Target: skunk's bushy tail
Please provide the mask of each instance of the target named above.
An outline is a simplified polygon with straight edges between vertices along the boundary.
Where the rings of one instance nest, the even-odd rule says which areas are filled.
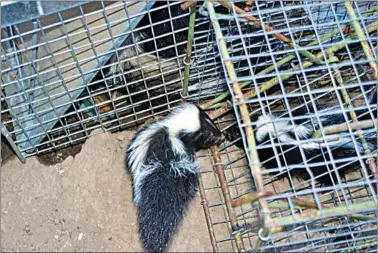
[[[197,177],[193,172],[198,168],[188,168],[188,166],[196,166],[195,163],[183,164],[178,163],[167,166],[154,164],[151,174],[147,175],[138,187],[140,198],[136,204],[138,211],[139,231],[144,247],[147,252],[165,252],[171,239],[184,215],[190,201],[195,195],[197,191]]]

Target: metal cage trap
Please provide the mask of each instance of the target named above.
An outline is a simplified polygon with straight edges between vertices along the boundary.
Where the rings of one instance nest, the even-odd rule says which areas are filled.
[[[211,161],[206,168],[201,168],[200,191],[211,240],[214,251],[335,252],[377,251],[376,145],[369,143],[377,134],[377,101],[370,103],[376,92],[377,78],[377,1],[344,1],[326,2],[300,1],[200,1],[196,2],[156,1],[124,2],[77,2],[73,4],[53,2],[15,2],[2,5],[2,14],[23,10],[22,18],[15,19],[13,15],[2,15],[1,64],[2,133],[9,141],[20,158],[52,151],[84,141],[93,129],[100,128],[109,131],[132,128],[150,118],[167,112],[183,99],[200,104],[217,123],[225,135],[233,137],[220,146],[201,153],[197,158]],[[335,142],[343,143],[344,139],[350,140],[348,155],[337,157]],[[338,125],[324,125],[325,119],[334,119],[337,115]],[[326,185],[323,179],[327,174],[330,179]],[[353,168],[349,174],[342,171]],[[325,169],[319,174],[318,167]],[[297,178],[304,173],[307,177]]]

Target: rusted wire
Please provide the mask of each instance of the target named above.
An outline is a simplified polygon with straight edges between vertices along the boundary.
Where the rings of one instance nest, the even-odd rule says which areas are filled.
[[[354,110],[354,106],[344,86],[344,82],[340,72],[337,68],[333,68],[335,73],[335,78],[342,90],[341,90],[344,101],[350,111],[350,115],[354,124],[358,125],[359,122],[356,114]],[[359,130],[358,136],[360,140],[364,150],[364,152],[369,158],[367,161],[368,165],[370,169],[373,174],[374,178],[378,178],[376,161],[372,155],[363,134],[362,128],[357,128],[358,132]],[[336,57],[331,54],[330,53],[330,57],[334,57],[335,58]]]
[[[256,148],[256,142],[254,136],[248,109],[245,103],[245,100],[239,84],[237,81],[237,78],[232,61],[230,59],[225,41],[224,41],[220,26],[216,18],[214,7],[212,2],[208,1],[207,4],[211,22],[217,37],[219,47],[230,81],[232,85],[232,89],[234,93],[238,103],[241,116],[244,124],[246,125],[245,130],[248,147],[250,151],[249,151],[251,167],[252,174],[255,180],[256,186],[258,192],[264,192],[264,186],[261,169],[260,167],[260,163]],[[260,215],[263,216],[264,226],[270,222],[270,218],[269,209],[266,200],[260,197],[259,201],[261,208]],[[215,157],[219,156],[218,148],[213,146],[212,151]],[[233,212],[232,203],[228,203],[232,205],[229,207],[227,207],[231,213]],[[222,191],[228,192],[228,189],[223,189],[222,186]],[[217,175],[220,177],[223,175]]]
[[[191,0],[189,1],[188,1],[180,5],[180,8],[184,11],[188,9],[192,6],[197,3],[197,0]]]
[[[245,99],[249,99],[255,97],[257,93],[261,93],[268,90],[278,84],[279,84],[279,77],[274,77],[258,86],[258,90],[252,89],[244,93],[243,95]],[[211,115],[213,119],[217,118],[221,116],[230,111],[231,111],[232,107],[227,104],[211,112],[210,116]],[[330,47],[325,50],[327,54],[336,52],[342,49],[346,46],[346,42],[342,44],[336,45]],[[378,21],[375,21],[367,26],[367,30],[369,33],[376,32],[378,27]],[[314,65],[312,61],[306,61],[302,64],[304,69],[308,68]],[[356,32],[350,35],[344,39],[347,41],[357,38]],[[295,74],[293,74],[282,75],[280,79],[283,81],[288,79]],[[319,52],[315,57],[321,58],[323,57],[323,53]],[[293,69],[293,73],[295,73],[294,68],[288,69],[288,73]],[[211,103],[207,101],[206,105]],[[206,106],[202,106],[203,108]]]
[[[219,150],[217,146],[212,146],[211,149],[212,154],[214,161],[215,167],[220,184],[227,212],[230,222],[233,231],[237,230],[238,227],[237,220],[234,210],[232,206],[232,200],[227,182],[226,176],[224,170],[224,166],[223,166],[219,152]],[[236,233],[238,234],[234,234],[234,240],[235,238],[236,245],[238,252],[245,251],[244,246],[240,234]]]
[[[374,60],[374,56],[372,51],[361,27],[357,19],[356,15],[352,6],[351,2],[348,0],[349,1],[345,1],[345,6],[352,22],[352,24],[354,28],[363,50],[366,56],[369,61],[369,64],[373,72],[375,79],[378,79],[378,73],[376,60]]]
[[[211,245],[214,252],[218,252],[218,248],[216,242],[214,229],[212,225],[211,224],[211,217],[209,209],[208,200],[207,200],[203,184],[202,178],[200,176],[199,179],[199,190],[201,199],[201,203],[203,207],[204,212],[207,225],[210,238]]]

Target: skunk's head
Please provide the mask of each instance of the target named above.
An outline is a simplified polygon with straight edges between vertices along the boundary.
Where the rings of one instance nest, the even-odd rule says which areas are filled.
[[[174,109],[170,115],[162,123],[167,127],[170,134],[176,137],[182,141],[186,147],[192,149],[196,151],[200,149],[208,148],[216,144],[220,144],[224,139],[222,134],[215,124],[211,119],[202,109],[195,105],[190,103],[185,103]]]

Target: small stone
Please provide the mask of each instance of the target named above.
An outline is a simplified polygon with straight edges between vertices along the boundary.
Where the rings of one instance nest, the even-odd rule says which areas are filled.
[[[78,239],[79,241],[82,240],[83,236],[83,233],[81,231],[78,236]]]
[[[66,168],[67,165],[71,165],[74,161],[74,157],[70,155],[70,156],[67,157],[64,161],[64,165]]]
[[[29,226],[30,225],[26,225],[25,229],[24,227],[24,231],[25,231],[27,235],[32,235],[33,234]]]
[[[109,237],[108,240],[111,241],[112,239],[112,237]]]
[[[60,237],[57,235],[55,235],[54,238],[57,239]]]
[[[116,140],[120,141],[124,141],[124,136],[119,135],[119,136],[116,137]]]

